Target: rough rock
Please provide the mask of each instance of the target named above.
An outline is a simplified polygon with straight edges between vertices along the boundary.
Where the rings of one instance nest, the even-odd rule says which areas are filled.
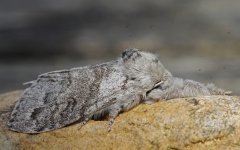
[[[150,105],[148,104],[142,104],[127,112],[120,114],[117,118],[111,132],[107,132],[107,121],[89,121],[86,125],[82,127],[78,124],[71,125],[67,127],[53,131],[39,134],[26,134],[13,132],[8,130],[5,124],[12,108],[21,91],[17,91],[9,93],[0,96],[0,110],[1,114],[0,119],[0,149],[58,149],[124,149],[122,150],[129,149],[182,149],[186,150],[211,149],[240,149],[240,97],[235,96],[212,96],[189,98],[175,99],[167,101],[162,101]]]

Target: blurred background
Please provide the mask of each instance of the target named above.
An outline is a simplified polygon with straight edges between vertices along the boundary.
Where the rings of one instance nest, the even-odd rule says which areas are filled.
[[[235,94],[240,94],[239,86],[240,80],[240,1],[234,0],[167,0],[131,0],[125,1],[103,0],[96,1],[86,0],[22,0],[24,1],[14,0],[9,1],[1,0],[0,6],[0,93],[25,88],[22,83],[35,79],[38,74],[54,70],[63,69],[98,63],[116,58],[126,48],[133,47],[153,52],[159,54],[164,65],[176,76],[195,80],[206,83],[211,81],[220,87],[234,91]]]

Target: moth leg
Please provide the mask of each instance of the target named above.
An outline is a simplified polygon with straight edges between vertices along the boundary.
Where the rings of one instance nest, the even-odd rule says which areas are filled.
[[[121,107],[118,106],[120,106],[119,104],[116,108],[116,106],[109,110],[109,114],[108,125],[108,132],[110,132],[114,123],[115,119],[121,111]]]
[[[87,118],[85,120],[79,123],[80,127],[76,128],[79,130],[91,119]]]
[[[128,95],[130,96],[125,96],[120,102],[113,105],[109,111],[109,116],[108,127],[108,131],[111,131],[113,125],[116,117],[117,117],[120,112],[124,112],[129,110],[140,103],[140,102],[144,96],[145,95],[138,95],[140,96],[132,95]]]

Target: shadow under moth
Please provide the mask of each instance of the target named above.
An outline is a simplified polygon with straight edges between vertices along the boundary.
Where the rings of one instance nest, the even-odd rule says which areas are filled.
[[[108,115],[109,123],[109,129],[110,131],[115,119],[119,113],[127,111],[140,103],[152,103],[159,100],[176,98],[181,97],[188,97],[204,95],[221,95],[230,94],[231,92],[219,89],[212,84],[205,85],[201,83],[190,80],[185,80],[173,77],[171,73],[164,67],[160,61],[158,56],[153,54],[136,49],[126,49],[118,59],[106,63],[76,68],[65,70],[55,71],[39,75],[37,79],[28,83],[30,86],[23,93],[17,102],[11,114],[8,124],[9,129],[14,131],[28,133],[37,133],[49,131],[64,127],[74,123],[79,123],[84,124],[91,119],[100,119]]]

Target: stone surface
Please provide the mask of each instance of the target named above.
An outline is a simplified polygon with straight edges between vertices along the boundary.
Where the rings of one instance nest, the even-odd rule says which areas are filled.
[[[184,149],[188,150],[213,149],[240,149],[240,97],[220,96],[213,96],[190,98],[175,99],[167,101],[161,101],[152,105],[142,104],[127,112],[119,115],[116,120],[111,132],[107,132],[107,121],[89,121],[86,125],[81,128],[79,124],[75,124],[64,128],[49,132],[38,134],[25,134],[13,132],[8,130],[5,125],[10,111],[16,100],[22,91],[17,91],[9,93],[0,96],[0,110],[1,114],[0,119],[0,149],[59,149],[132,149]]]

